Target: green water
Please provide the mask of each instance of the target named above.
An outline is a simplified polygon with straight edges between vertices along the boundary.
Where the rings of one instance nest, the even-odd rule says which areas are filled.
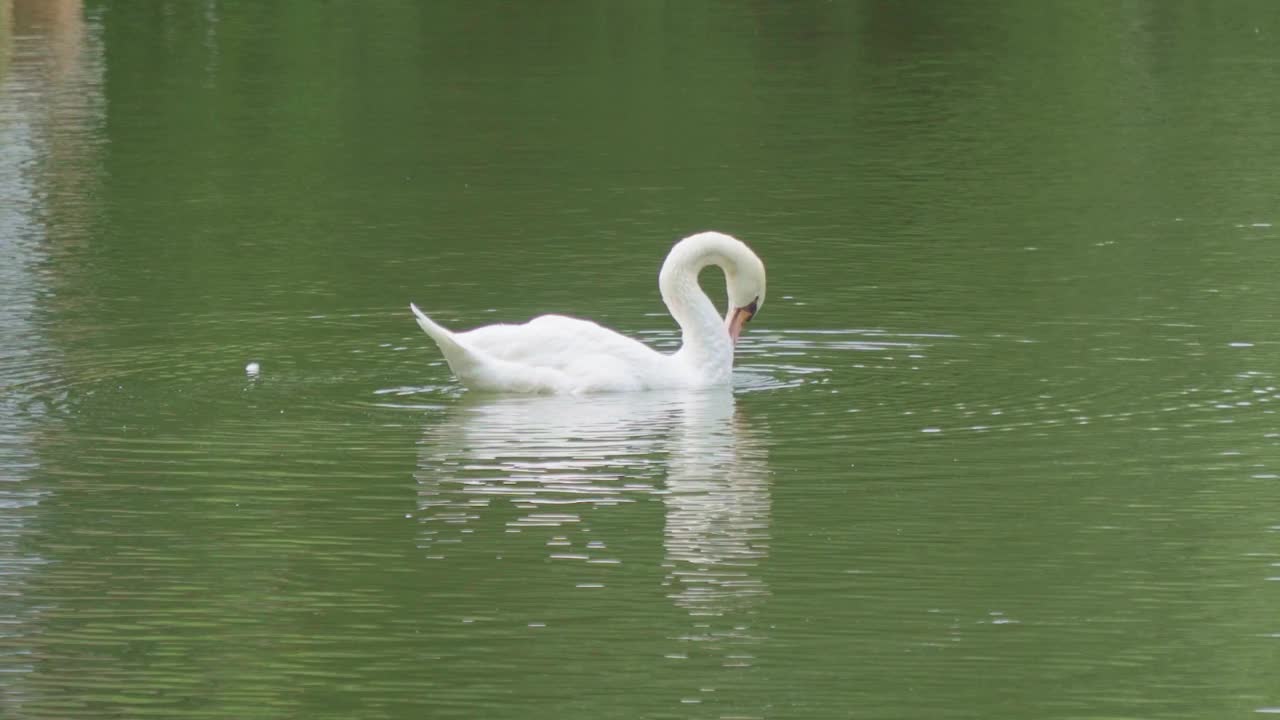
[[[93,2],[0,0],[0,716],[8,718],[1230,718],[1280,713],[1280,281],[1280,21],[1272,3],[762,2]],[[461,390],[406,310],[412,300],[455,328],[558,312],[590,317],[665,349],[679,342],[656,292],[656,270],[673,240],[704,228],[734,233],[753,246],[769,266],[769,300],[742,341],[732,390],[580,398],[480,398]]]

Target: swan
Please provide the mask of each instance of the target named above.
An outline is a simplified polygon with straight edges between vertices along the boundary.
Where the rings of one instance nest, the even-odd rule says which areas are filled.
[[[678,241],[669,252],[659,274],[659,289],[665,305],[682,330],[682,346],[672,354],[663,354],[634,339],[587,320],[552,314],[540,316],[522,324],[497,324],[455,333],[434,322],[414,304],[409,304],[419,326],[437,343],[455,377],[469,389],[490,392],[569,394],[705,387],[728,384],[731,380],[734,346],[745,324],[758,312],[765,299],[765,268],[759,257],[740,240],[719,232],[701,232]],[[723,320],[697,281],[700,270],[714,264],[725,273],[728,308]]]

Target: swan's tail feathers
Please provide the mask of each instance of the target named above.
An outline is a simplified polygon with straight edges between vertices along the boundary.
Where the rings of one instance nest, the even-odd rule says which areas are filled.
[[[459,341],[455,334],[434,322],[412,303],[409,306],[415,316],[417,323],[427,335],[431,337],[439,347],[453,372],[460,378],[466,378],[477,365],[480,359],[475,356],[474,352]]]

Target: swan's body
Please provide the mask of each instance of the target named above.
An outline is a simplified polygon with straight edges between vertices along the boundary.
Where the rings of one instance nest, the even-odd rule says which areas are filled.
[[[734,344],[742,326],[763,304],[765,289],[764,265],[746,245],[726,234],[707,232],[687,237],[672,248],[658,277],[663,300],[682,331],[682,347],[673,354],[660,353],[644,344],[589,321],[558,315],[543,315],[521,325],[497,324],[455,334],[432,321],[414,305],[410,306],[421,328],[438,344],[454,374],[468,388],[485,391],[532,393],[573,393],[702,387],[726,384],[731,380]],[[725,271],[730,308],[722,320],[697,282],[698,272],[713,263]]]

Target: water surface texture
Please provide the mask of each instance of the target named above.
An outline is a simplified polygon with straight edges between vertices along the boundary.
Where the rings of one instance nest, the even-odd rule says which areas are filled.
[[[836,2],[332,2],[0,0],[0,716],[22,720],[101,718],[1248,718],[1280,711],[1280,121],[1280,20],[1273,3]],[[486,398],[462,391],[406,309],[411,300],[454,328],[558,312],[591,317],[666,350],[680,340],[657,294],[656,272],[672,241],[708,228],[748,241],[769,265],[769,299],[743,339],[732,389],[582,398]]]

